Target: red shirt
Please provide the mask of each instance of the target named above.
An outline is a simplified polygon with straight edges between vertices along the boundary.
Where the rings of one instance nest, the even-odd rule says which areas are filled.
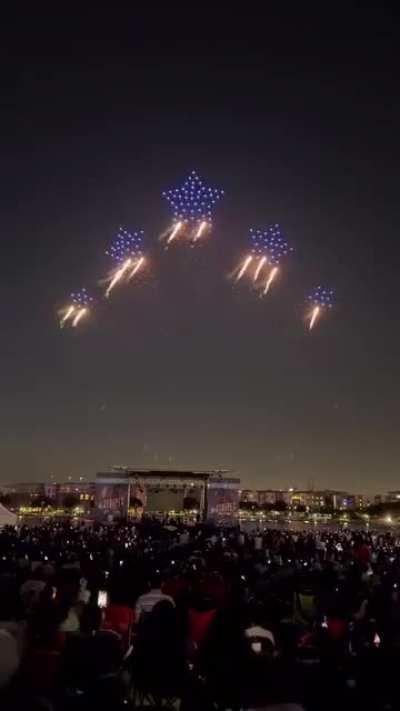
[[[367,566],[369,564],[370,558],[370,551],[368,546],[364,543],[355,551],[355,555],[358,559],[361,565]]]
[[[131,631],[135,620],[135,616],[133,610],[126,606],[112,604],[105,609],[105,614],[102,625],[102,630],[110,630],[119,634],[122,638],[125,646],[128,645]]]
[[[216,610],[214,609],[202,612],[194,609],[189,609],[188,615],[189,631],[189,637],[192,642],[198,645],[200,645],[204,639],[213,620],[216,614]]]
[[[336,640],[336,641],[344,638],[346,633],[346,629],[347,629],[345,621],[337,618],[332,618],[328,620],[328,633],[331,639]]]
[[[218,575],[212,575],[199,582],[197,589],[199,593],[211,598],[217,606],[222,607],[227,603],[227,590],[224,581]]]
[[[171,597],[177,602],[183,597],[186,592],[188,588],[188,583],[184,579],[180,578],[172,578],[165,581],[162,586],[162,591],[165,595],[169,595]]]

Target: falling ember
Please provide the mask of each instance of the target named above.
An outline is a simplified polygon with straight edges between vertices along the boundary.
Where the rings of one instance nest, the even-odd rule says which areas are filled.
[[[123,277],[126,272],[132,264],[132,261],[129,257],[117,271],[114,275],[106,291],[106,297],[109,297],[111,291],[114,287]]]
[[[75,306],[71,305],[67,310],[60,322],[60,327],[62,328],[66,322],[72,315],[75,311]]]
[[[84,307],[85,308],[81,308],[76,315],[72,323],[72,326],[75,327],[78,325],[80,321],[83,317],[85,315],[88,313],[88,308]]]
[[[313,326],[314,326],[316,321],[320,314],[320,306],[315,306],[312,312],[309,326],[309,330],[312,330]]]
[[[143,256],[137,260],[137,261],[134,267],[134,268],[130,274],[128,280],[130,281],[135,275],[141,267],[143,264],[145,260]]]
[[[255,271],[254,278],[254,282],[256,282],[265,263],[266,265],[267,261],[267,258],[268,257],[264,256],[260,258],[259,262]]]
[[[237,277],[237,281],[241,279],[244,274],[249,266],[253,258],[253,255],[249,255],[245,260],[239,272]]]
[[[274,267],[271,271],[268,277],[263,294],[266,295],[268,292],[270,287],[278,272],[278,267]]]
[[[180,221],[176,223],[175,226],[167,240],[167,244],[171,243],[175,238],[182,227],[182,222]]]
[[[193,239],[193,241],[197,241],[200,238],[204,231],[207,225],[207,223],[206,221],[202,221],[200,224],[198,229]]]
[[[318,318],[328,309],[332,309],[333,305],[334,290],[318,285],[307,298],[312,305],[312,309],[310,316],[309,330],[312,330]]]
[[[76,327],[80,321],[86,314],[90,312],[91,304],[93,303],[93,299],[87,291],[85,287],[77,291],[70,294],[70,305],[65,308],[63,317],[60,321],[60,326],[62,329],[68,320],[74,328]]]

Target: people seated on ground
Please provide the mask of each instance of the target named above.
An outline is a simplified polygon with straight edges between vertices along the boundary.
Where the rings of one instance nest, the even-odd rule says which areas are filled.
[[[20,591],[20,597],[25,613],[28,615],[32,613],[39,602],[40,596],[46,586],[46,583],[43,576],[41,567],[38,567],[21,586]]]
[[[126,695],[126,688],[119,674],[123,659],[120,636],[113,631],[101,631],[102,615],[102,610],[96,606],[89,606],[84,609],[81,619],[81,633],[67,636],[61,660],[60,679],[63,707],[82,708],[110,709],[121,704]]]
[[[82,604],[82,605],[86,605],[90,603],[91,597],[91,592],[88,588],[88,582],[86,578],[82,577],[79,583],[78,602]]]
[[[60,629],[64,620],[68,613],[68,609],[60,606],[51,599],[51,594],[44,591],[38,604],[37,610],[30,620],[28,628],[28,637],[27,646],[21,668],[21,678],[24,685],[34,694],[38,695],[51,696],[54,692],[58,677],[61,659],[61,654],[65,641],[65,634]]]
[[[189,642],[193,650],[197,650],[203,643],[206,638],[212,623],[217,613],[217,609],[212,599],[205,595],[194,595],[188,610],[188,636]]]
[[[67,569],[67,571],[63,570],[55,582],[54,591],[54,597],[60,609],[65,610],[65,615],[60,627],[60,631],[67,633],[74,633],[79,632],[80,627],[80,623],[79,619],[84,603],[79,601],[80,584],[79,579],[79,573],[73,569]]]
[[[150,691],[156,695],[161,696],[179,695],[186,683],[187,672],[185,638],[180,624],[175,606],[167,599],[162,599],[153,606],[151,612],[147,613],[138,629],[138,633],[136,638],[133,664],[134,675],[136,686],[144,691]]]
[[[245,629],[245,638],[249,641],[252,651],[258,655],[264,654],[274,655],[276,652],[276,643],[274,634],[270,628],[271,626],[267,621],[267,615],[263,605],[260,603],[248,606],[248,618]]]
[[[107,631],[112,631],[116,633],[121,637],[122,645],[125,650],[129,647],[135,619],[135,615],[133,610],[127,603],[125,594],[120,583],[111,587],[109,595],[109,602],[107,606],[104,610],[101,625],[101,629]]]
[[[231,706],[240,702],[247,709],[290,700],[303,701],[308,711],[359,708],[378,711],[386,704],[400,709],[396,677],[400,654],[400,542],[393,533],[360,535],[349,531],[296,532],[270,529],[262,532],[263,549],[255,550],[253,537],[245,535],[242,544],[225,532],[217,530],[215,544],[210,545],[208,532],[197,526],[186,547],[180,547],[152,521],[132,527],[125,523],[108,526],[94,525],[92,529],[53,521],[39,527],[0,531],[0,616],[8,634],[21,623],[28,630],[25,653],[11,689],[20,688],[26,696],[18,708],[31,708],[36,694],[56,702],[56,711],[79,711],[83,708],[116,708],[121,698],[120,675],[121,661],[133,615],[128,603],[138,598],[139,624],[135,626],[135,650],[131,664],[135,680],[159,699],[163,696],[184,696],[185,709],[207,711],[214,701]],[[97,589],[109,591],[109,605],[102,613],[97,604]],[[153,577],[157,576],[143,596],[144,581]],[[194,679],[187,673],[187,660],[194,669]],[[32,560],[39,565],[32,573]]]
[[[243,696],[243,686],[244,682],[243,671],[249,652],[249,646],[243,633],[244,628],[243,619],[243,610],[239,609],[226,608],[218,611],[210,627],[207,635],[201,648],[198,661],[201,674],[203,675],[210,690],[211,696],[216,703],[239,703]]]
[[[169,570],[165,573],[164,580],[162,584],[162,592],[166,595],[171,597],[177,605],[183,602],[188,594],[190,589],[190,582],[186,576],[182,574],[182,571],[177,571],[175,567],[176,561],[171,559],[169,566]]]
[[[198,594],[203,595],[212,599],[217,607],[223,607],[227,602],[229,598],[229,595],[226,582],[218,571],[211,571],[203,575],[196,585],[196,590]]]
[[[0,691],[5,689],[11,681],[19,668],[20,660],[20,656],[18,652],[18,648],[17,641],[13,635],[9,631],[0,628]]]
[[[312,588],[305,583],[304,583],[294,592],[294,621],[304,625],[309,624],[316,618],[317,614],[315,594]]]
[[[163,593],[162,588],[163,581],[159,572],[156,572],[154,576],[152,577],[148,592],[141,595],[136,602],[135,611],[135,620],[136,624],[143,621],[143,617],[151,613],[153,609],[159,602],[164,601],[169,602],[174,608],[175,604],[172,597]]]

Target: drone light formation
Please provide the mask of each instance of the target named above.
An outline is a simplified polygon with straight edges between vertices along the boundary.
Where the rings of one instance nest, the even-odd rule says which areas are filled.
[[[117,235],[106,252],[107,256],[111,257],[116,263],[120,264],[124,262],[129,258],[133,259],[142,256],[143,246],[143,237],[144,233],[143,230],[131,233],[124,228],[120,227]]]
[[[327,289],[320,285],[315,288],[307,298],[307,299],[312,305],[312,309],[309,315],[309,330],[312,330],[322,314],[328,309],[332,309],[333,305],[333,297],[334,293],[333,290]]]
[[[261,259],[266,256],[269,264],[279,264],[282,258],[288,255],[293,249],[288,243],[284,237],[278,224],[274,224],[269,226],[264,230],[250,228],[250,239],[252,247],[252,252],[256,258]]]
[[[88,315],[93,299],[84,287],[79,291],[70,294],[70,303],[65,312],[60,322],[61,329],[68,321],[72,319],[71,323],[72,327],[76,327],[84,316]]]
[[[185,240],[193,245],[202,239],[212,228],[215,207],[225,193],[222,189],[208,186],[193,170],[181,185],[166,191],[162,194],[169,206],[172,214],[172,223],[163,235],[167,247],[175,241]],[[293,251],[282,232],[278,224],[271,224],[263,229],[249,229],[250,244],[247,253],[231,275],[232,279],[239,281],[246,277],[245,281],[258,291],[260,297],[267,295],[280,272],[281,261]],[[106,280],[107,284],[105,295],[108,298],[115,287],[121,283],[127,283],[133,280],[147,262],[147,257],[143,252],[143,230],[131,232],[121,226],[106,252],[112,261],[114,266]],[[75,328],[89,315],[93,299],[84,287],[79,291],[71,294],[69,301],[59,313],[61,329],[67,324]],[[334,291],[319,285],[306,297],[311,309],[306,314],[307,325],[311,332],[323,314],[333,306]]]
[[[129,282],[145,262],[142,251],[143,243],[143,231],[131,233],[120,226],[118,233],[106,253],[117,265],[117,269],[111,274],[110,281],[105,294],[108,299],[111,292],[117,284],[123,280],[129,270],[133,267],[128,278]]]
[[[237,276],[237,280],[241,279],[248,270],[251,264],[254,264],[254,271],[252,275],[252,279],[253,283],[257,283],[260,278],[266,278],[265,285],[262,294],[266,296],[279,271],[278,266],[282,258],[288,255],[292,250],[282,233],[278,224],[274,224],[263,230],[250,228],[250,234],[251,252],[244,260]],[[266,270],[269,265],[271,268],[266,274]]]
[[[173,222],[167,242],[169,245],[179,234],[187,236],[192,243],[198,241],[207,229],[211,229],[214,207],[224,194],[223,190],[211,187],[204,183],[194,170],[192,171],[181,186],[166,191],[161,194],[168,202],[172,212]]]

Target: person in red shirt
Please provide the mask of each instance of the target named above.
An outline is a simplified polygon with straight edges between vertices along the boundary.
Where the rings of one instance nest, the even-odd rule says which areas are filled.
[[[361,537],[356,540],[354,550],[354,556],[360,565],[365,568],[369,566],[370,560],[370,548],[364,539]]]
[[[130,643],[133,626],[135,622],[135,614],[131,607],[128,606],[121,591],[118,588],[110,591],[110,600],[109,604],[104,611],[101,627],[102,631],[112,631],[118,634],[122,640],[123,648],[128,650]]]
[[[176,576],[169,576],[163,583],[161,589],[163,594],[169,596],[177,603],[183,598],[188,591],[189,585],[188,581],[182,577]]]
[[[196,588],[199,594],[209,598],[213,601],[216,607],[223,607],[227,604],[228,596],[227,586],[221,575],[216,572],[212,572],[204,577],[197,585]]]
[[[197,649],[203,642],[207,636],[210,627],[216,615],[217,610],[211,599],[205,596],[199,596],[193,600],[193,602],[188,611],[188,635],[190,643]]]

